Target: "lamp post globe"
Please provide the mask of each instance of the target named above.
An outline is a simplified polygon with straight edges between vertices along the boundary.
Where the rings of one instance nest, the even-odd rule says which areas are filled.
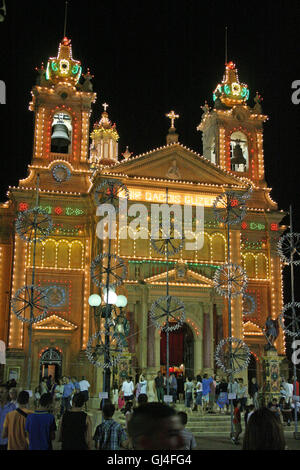
[[[126,297],[123,295],[118,295],[116,300],[115,304],[118,308],[122,308],[126,307],[127,303],[128,302]]]
[[[90,296],[88,300],[90,306],[92,307],[96,307],[100,306],[101,302],[101,297],[97,294],[94,294],[90,295]]]
[[[106,288],[104,288],[103,291],[103,297],[104,303],[112,305],[115,305],[117,299],[117,295],[112,289],[108,289],[108,294]]]

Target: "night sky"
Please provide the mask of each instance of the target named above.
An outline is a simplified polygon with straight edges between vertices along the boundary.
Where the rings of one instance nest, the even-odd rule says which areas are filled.
[[[293,205],[294,231],[300,232],[300,164],[300,106],[292,103],[292,82],[300,79],[299,1],[231,1],[223,2],[192,0],[129,1],[125,0],[105,1],[88,0],[84,2],[69,1],[66,35],[72,40],[73,58],[82,61],[84,73],[88,66],[94,76],[93,85],[98,97],[91,118],[91,125],[100,118],[104,100],[109,104],[108,112],[111,120],[116,123],[120,139],[120,153],[127,147],[136,155],[164,145],[170,122],[164,115],[172,109],[181,116],[175,123],[182,144],[202,154],[201,133],[196,131],[202,112],[200,108],[206,100],[212,105],[212,92],[223,77],[225,57],[225,26],[228,26],[228,60],[234,61],[238,68],[240,81],[248,84],[250,91],[249,105],[253,106],[253,99],[257,90],[263,97],[263,112],[269,116],[264,128],[264,148],[267,185],[273,189],[271,195],[281,209],[288,210],[289,204]],[[0,80],[5,80],[7,95],[6,104],[0,106],[0,137],[1,159],[0,200],[4,201],[8,185],[17,185],[19,179],[25,177],[32,155],[34,114],[28,110],[31,89],[36,79],[35,67],[57,55],[58,45],[63,37],[65,0],[19,1],[6,0],[7,14],[5,21],[0,24],[1,51],[0,64]]]

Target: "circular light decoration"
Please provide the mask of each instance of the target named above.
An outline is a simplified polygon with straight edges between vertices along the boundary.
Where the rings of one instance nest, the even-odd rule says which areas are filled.
[[[167,332],[175,331],[181,327],[185,319],[185,314],[184,305],[180,299],[176,297],[167,295],[168,296],[163,296],[156,300],[152,305],[150,311],[150,318],[156,327],[162,331]]]
[[[118,202],[119,204],[119,198],[124,198],[129,199],[129,192],[127,188],[121,181],[113,179],[106,179],[99,185],[97,187],[94,194],[95,202],[97,206],[103,204],[112,204],[114,207],[117,213],[119,209]]]
[[[246,293],[244,293],[243,296],[243,304],[244,306],[242,314],[246,316],[248,315],[252,315],[255,312],[256,308],[256,303],[254,297]]]
[[[279,254],[281,259],[286,263],[296,265],[300,265],[300,233],[288,233],[280,238],[277,245]]]
[[[221,295],[225,297],[229,297],[229,293],[233,298],[244,293],[247,286],[247,277],[245,272],[243,268],[239,265],[232,263],[228,263],[217,269],[214,276],[213,280],[214,286],[217,292]]]
[[[97,367],[105,368],[109,368],[115,366],[120,361],[122,354],[123,350],[123,346],[121,338],[113,333],[111,332],[99,331],[92,335],[89,339],[86,350],[86,354],[90,362]],[[108,361],[106,361],[106,356],[110,357]]]
[[[126,265],[125,265],[123,260],[114,254],[103,253],[99,255],[92,261],[91,266],[91,277],[93,281],[97,286],[102,288],[106,288],[107,283],[107,279],[109,279],[108,283],[110,288],[114,288],[120,285],[126,277],[127,271]]]
[[[293,337],[296,337],[300,336],[300,321],[299,316],[297,317],[296,309],[300,308],[300,302],[290,302],[284,306],[282,312],[279,316],[279,320],[282,327],[286,334]]]
[[[230,337],[220,341],[216,349],[215,353],[215,357],[216,363],[225,373],[229,374],[233,374],[241,371],[248,367],[250,361],[251,353],[249,347],[241,339]]]
[[[33,285],[29,285],[23,287],[18,290],[12,299],[11,303],[12,309],[15,314],[20,321],[25,322],[30,324],[39,322],[45,318],[48,312],[48,306],[47,289],[39,286]]]
[[[66,165],[62,164],[57,164],[55,165],[54,165],[51,171],[52,171],[52,175],[56,182],[61,183],[67,181],[71,176],[71,172],[69,168]]]
[[[19,235],[24,241],[31,242],[35,240],[40,242],[49,236],[53,228],[53,223],[51,218],[47,212],[39,207],[35,207],[35,208],[19,213],[15,225],[16,230]]]
[[[213,208],[216,219],[218,222],[230,225],[236,224],[242,221],[246,214],[246,207],[245,202],[240,195],[236,193],[231,191],[227,191],[216,198],[213,204]]]
[[[55,285],[48,287],[46,290],[46,295],[49,308],[55,308],[55,309],[60,307],[65,303],[66,297],[66,293],[64,288],[60,286]]]
[[[166,233],[162,224],[160,222],[159,226],[159,230],[162,236],[161,238],[151,238],[151,244],[155,251],[160,254],[171,255],[178,253],[182,249],[185,238],[183,234],[178,232],[174,227],[174,223],[170,223],[170,229],[169,233]],[[180,235],[176,237],[176,231]]]

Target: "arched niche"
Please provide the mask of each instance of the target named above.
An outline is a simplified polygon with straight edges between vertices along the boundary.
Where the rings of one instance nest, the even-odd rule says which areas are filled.
[[[58,240],[57,251],[57,267],[60,268],[68,268],[69,266],[69,244],[67,240],[60,240],[59,242]]]

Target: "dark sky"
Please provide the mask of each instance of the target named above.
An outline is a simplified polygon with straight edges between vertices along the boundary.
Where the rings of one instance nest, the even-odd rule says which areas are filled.
[[[200,107],[206,99],[212,106],[212,92],[222,79],[225,59],[224,32],[228,26],[228,60],[233,60],[238,66],[240,81],[248,84],[250,91],[249,105],[253,106],[253,100],[257,89],[263,97],[263,110],[271,119],[265,124],[264,143],[267,185],[273,188],[272,197],[284,211],[293,203],[294,231],[300,231],[300,175],[298,162],[300,158],[300,107],[291,103],[292,82],[300,79],[299,1],[231,1],[223,2],[194,0],[110,1],[89,0],[79,2],[70,0],[67,21],[67,36],[71,38],[74,58],[82,61],[84,72],[88,66],[95,77],[93,81],[98,100],[94,106],[91,120],[92,124],[100,117],[104,100],[109,103],[109,116],[116,123],[120,138],[120,152],[124,151],[127,144],[135,155],[165,144],[165,137],[170,123],[164,114],[173,109],[181,116],[176,123],[181,143],[202,154],[201,134],[196,129],[202,114]],[[34,68],[57,54],[58,45],[63,36],[65,0],[24,1],[6,0],[7,10],[6,20],[0,24],[1,55],[0,60],[0,79],[5,81],[7,89],[7,103],[0,106],[0,138],[1,158],[0,199],[5,200],[6,187],[18,184],[18,179],[26,176],[26,168],[31,159],[33,138],[33,113],[28,110],[31,88],[35,83],[36,73]]]

